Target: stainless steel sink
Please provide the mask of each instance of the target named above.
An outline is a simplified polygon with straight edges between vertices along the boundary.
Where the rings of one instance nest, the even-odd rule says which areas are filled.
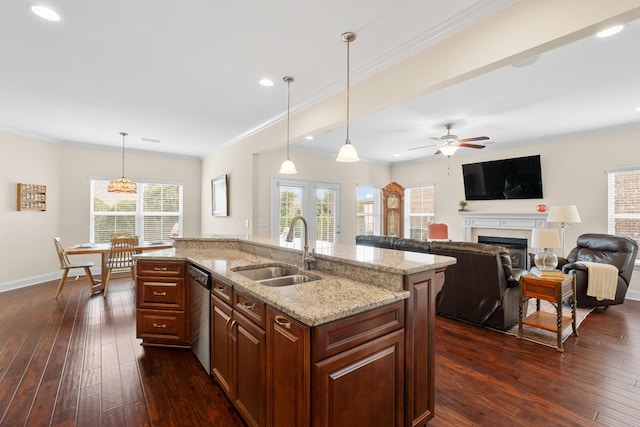
[[[245,277],[260,283],[266,286],[277,287],[286,286],[304,283],[320,279],[318,277],[301,273],[296,267],[274,266],[263,266],[259,267],[235,270],[235,272]]]

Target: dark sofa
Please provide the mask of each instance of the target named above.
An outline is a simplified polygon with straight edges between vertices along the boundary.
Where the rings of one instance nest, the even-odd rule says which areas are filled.
[[[385,236],[358,235],[355,244],[389,249],[428,253],[453,257],[457,259],[457,264],[446,267],[444,287],[436,294],[436,313],[476,324],[502,330],[506,330],[518,323],[519,278],[526,270],[512,268],[510,258],[506,249],[500,246],[467,242],[437,241],[431,242]]]

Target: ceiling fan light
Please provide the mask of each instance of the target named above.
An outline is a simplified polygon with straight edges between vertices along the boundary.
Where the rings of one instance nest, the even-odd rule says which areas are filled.
[[[449,157],[453,155],[458,149],[460,147],[456,146],[450,145],[447,145],[440,147],[440,151],[446,156]]]
[[[295,165],[291,160],[287,158],[282,163],[279,172],[281,174],[297,174],[297,171]]]
[[[360,161],[356,148],[351,144],[349,140],[347,140],[340,149],[337,157],[335,161],[346,163],[356,162]]]

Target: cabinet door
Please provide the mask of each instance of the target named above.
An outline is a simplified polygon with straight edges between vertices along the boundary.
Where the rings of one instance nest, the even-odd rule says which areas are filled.
[[[235,363],[234,368],[236,380],[235,385],[235,405],[249,426],[265,426],[266,413],[265,402],[265,357],[266,335],[265,331],[236,311],[233,311],[232,339],[235,347]]]
[[[268,306],[267,314],[267,427],[294,427],[311,425],[310,406],[310,377],[311,373],[310,364],[310,332],[308,327],[291,319]]]
[[[402,329],[315,363],[313,370],[314,391],[313,404],[313,426],[324,427],[377,426],[394,427],[402,427],[404,420],[404,330]]]
[[[211,367],[212,373],[226,394],[232,399],[235,391],[233,388],[233,363],[232,365],[233,349],[232,342],[230,336],[231,332],[230,328],[232,319],[232,308],[216,297],[211,295]]]

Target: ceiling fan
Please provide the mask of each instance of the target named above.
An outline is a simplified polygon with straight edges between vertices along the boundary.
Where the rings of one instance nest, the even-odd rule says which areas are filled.
[[[437,145],[438,149],[434,154],[443,154],[448,157],[454,154],[457,149],[462,147],[467,148],[481,149],[485,147],[485,145],[479,144],[470,144],[469,142],[490,139],[486,136],[481,136],[469,138],[459,139],[457,135],[450,134],[453,126],[452,122],[444,125],[447,130],[447,134],[440,137],[431,137],[429,138],[440,142]],[[430,147],[434,145],[428,145],[419,147],[409,148],[408,151]]]

